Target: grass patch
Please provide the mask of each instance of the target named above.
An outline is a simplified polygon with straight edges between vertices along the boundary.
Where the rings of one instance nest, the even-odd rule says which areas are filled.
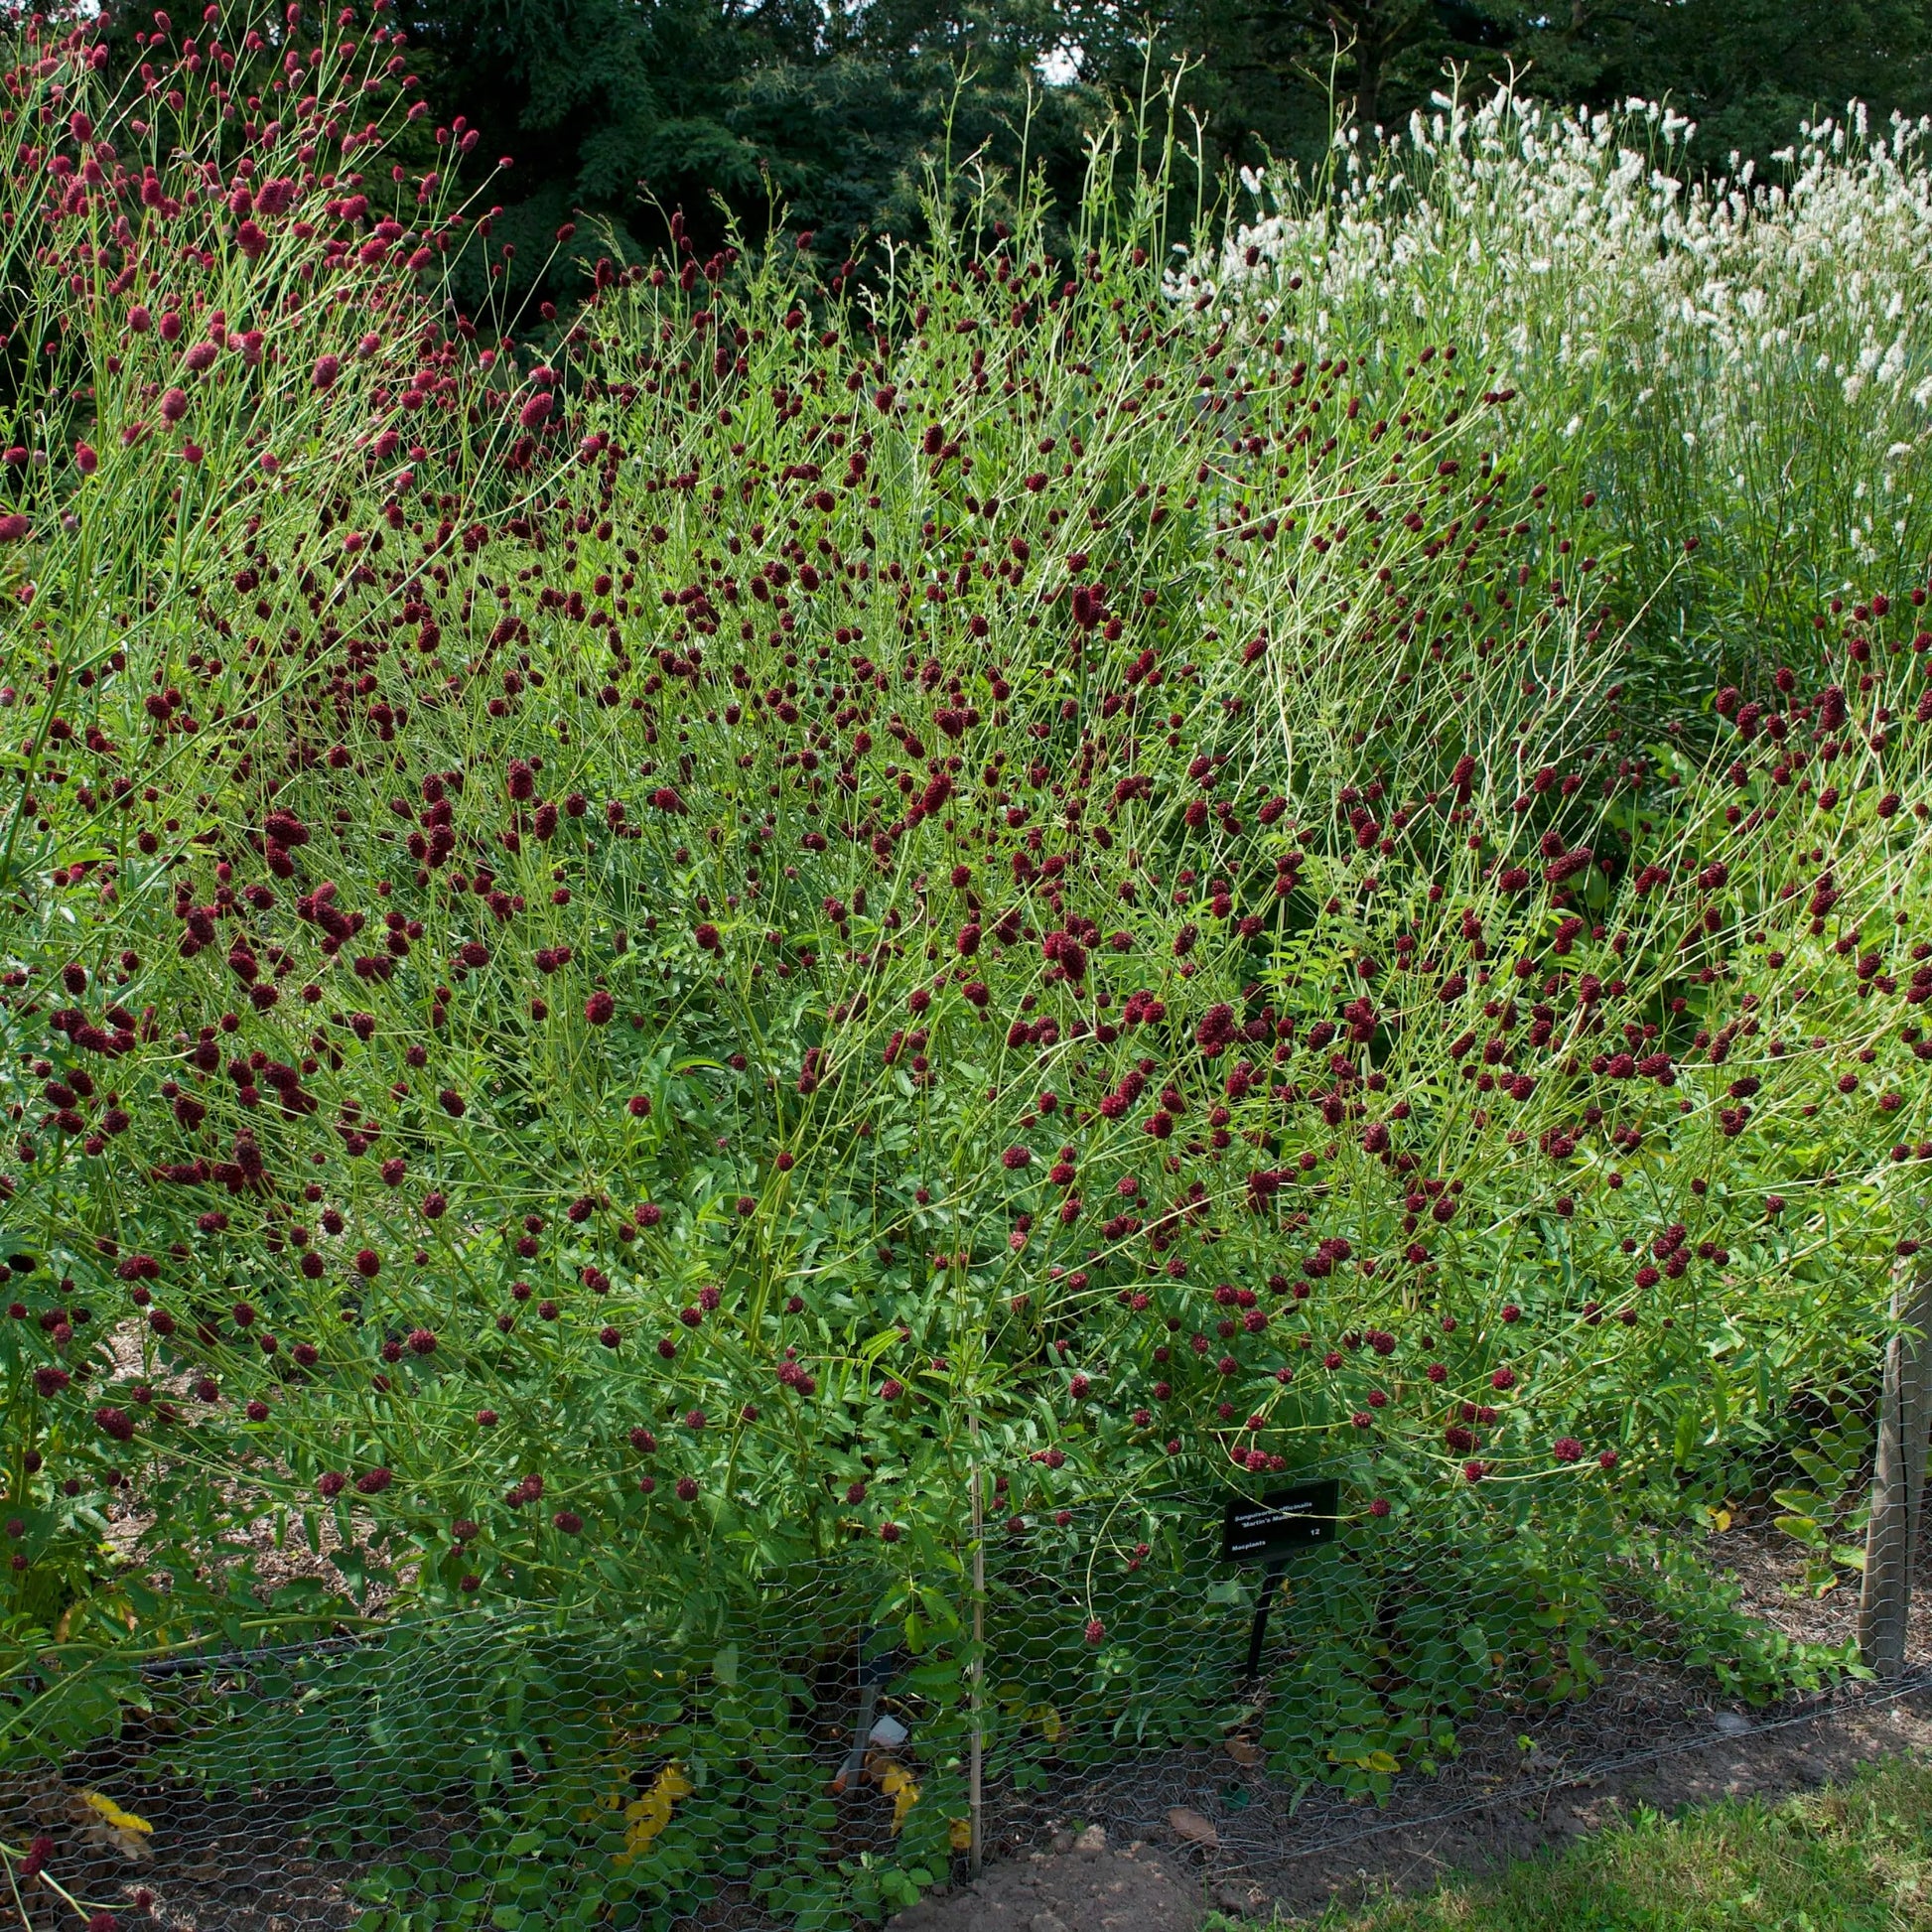
[[[1866,1767],[1848,1785],[1779,1800],[1729,1800],[1668,1816],[1649,1810],[1561,1853],[1522,1862],[1493,1876],[1451,1880],[1425,1897],[1384,1900],[1369,1907],[1331,1908],[1319,1922],[1326,1932],[1692,1932],[1746,1926],[1765,1932],[1898,1932],[1932,1925],[1932,1763],[1898,1757]]]

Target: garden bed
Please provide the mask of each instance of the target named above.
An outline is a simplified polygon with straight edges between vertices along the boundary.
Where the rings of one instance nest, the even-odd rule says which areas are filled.
[[[1924,1685],[1932,1668],[1932,1607],[1921,1594],[1912,1621],[1912,1675],[1902,1687],[1852,1683],[1754,1706],[1725,1695],[1711,1672],[1599,1649],[1600,1680],[1587,1697],[1556,1707],[1515,1698],[1487,1703],[1458,1726],[1456,1752],[1432,1770],[1408,1769],[1379,1804],[1323,1788],[1301,1792],[1242,1762],[1217,1735],[1195,1748],[1127,1752],[1097,1771],[1040,1759],[1046,1788],[1023,1795],[1003,1780],[987,1793],[988,1877],[970,1887],[961,1854],[906,1923],[947,1932],[979,1910],[1057,1910],[1075,1932],[1095,1910],[1138,1927],[1196,1910],[1199,1897],[1250,1914],[1272,1904],[1292,1914],[1386,1885],[1422,1883],[1446,1868],[1478,1868],[1590,1831],[1639,1803],[1663,1809],[1720,1795],[1791,1789],[1843,1775],[1861,1754],[1932,1741]],[[214,1932],[345,1932],[368,1906],[371,1866],[448,1867],[453,1846],[476,1838],[483,1820],[459,1790],[421,1801],[363,1840],[352,1806],[326,1782],[222,1794],[142,1782],[140,1765],[165,1744],[169,1721],[135,1720],[118,1747],[94,1749],[67,1765],[64,1779],[0,1785],[0,1829],[55,1833],[64,1878],[94,1896],[128,1898],[145,1888],[163,1923]],[[1700,1559],[1738,1585],[1748,1616],[1795,1643],[1828,1648],[1844,1641],[1856,1600],[1847,1587],[1821,1596],[1803,1589],[1803,1551],[1766,1525],[1738,1524],[1699,1542]],[[892,1853],[892,1800],[867,1779],[840,1803],[827,1863]],[[828,1788],[849,1746],[850,1657],[819,1685],[822,1720],[797,1733],[816,1764],[809,1776]],[[776,1922],[746,1885],[725,1884],[679,1920],[697,1932],[742,1932]],[[74,1793],[100,1791],[154,1828],[131,1862]],[[1099,1825],[1109,1858],[1069,1857],[1069,1835]],[[1212,1828],[1212,1846],[1170,1821],[1181,1809]],[[1146,1848],[1138,1867],[1117,1863],[1125,1847]]]
[[[1930,1129],[1932,782],[1924,500],[1869,513],[1925,426],[1900,324],[1932,224],[1918,138],[1807,139],[1803,199],[1679,188],[1655,170],[1679,136],[1639,111],[1561,130],[1508,94],[1308,194],[1277,181],[1265,229],[1176,232],[1173,185],[1125,140],[1097,148],[1075,245],[1035,182],[951,177],[882,282],[785,234],[701,257],[677,214],[664,261],[595,258],[575,310],[519,314],[507,244],[440,149],[390,7],[145,29],[139,87],[89,20],[13,27],[0,145],[0,592],[7,614],[0,850],[0,1760],[21,1817],[0,1848],[8,1880],[188,1886],[181,1911],[272,1914],[264,1864],[304,1863],[289,1911],[367,1909],[366,1932],[769,1916],[808,1931],[886,1913],[944,1876],[968,1824],[974,1735],[1003,1836],[1132,1765],[1125,1812],[1184,1789],[1254,1852],[1429,1790],[1479,1803],[1679,1735],[1695,1710],[1819,1690],[1844,1663],[1840,1600],[1796,1610],[1745,1538],[1759,1617],[1737,1613],[1681,1536],[1770,1466],[1817,1575],[1848,1566],[1894,1276],[1918,1255]],[[1516,315],[1544,257],[1469,196],[1578,209],[1593,362],[1579,369]],[[1746,514],[1775,391],[1819,468],[1803,569]],[[124,1877],[29,1836],[56,1766],[161,1878]],[[1285,1578],[1219,1537],[1284,1487],[1307,1504]],[[1711,364],[1725,384],[1690,470],[1654,371]],[[830,1796],[866,1670],[883,1698],[862,1794]],[[1717,349],[1685,316],[1691,287],[1754,330]],[[1509,255],[1477,298],[1462,278],[1481,224]],[[1267,1605],[1266,1700],[1234,1688]]]

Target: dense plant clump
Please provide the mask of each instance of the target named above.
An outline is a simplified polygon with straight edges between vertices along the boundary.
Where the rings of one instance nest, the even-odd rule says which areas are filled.
[[[85,33],[22,38],[7,77],[5,585],[5,1300],[7,1745],[64,1748],[113,1715],[45,1663],[392,1612],[552,1603],[626,1615],[808,1560],[952,1590],[980,1515],[1012,1559],[1073,1577],[1055,1631],[1091,1662],[1097,1713],[1160,1639],[1123,1601],[1181,1534],[1155,1499],[1338,1472],[1354,1578],[1270,1741],[1280,1768],[1375,1787],[1460,1705],[1420,1634],[1392,1693],[1383,1578],[1433,1543],[1488,1608],[1480,1671],[1560,1697],[1588,1680],[1606,1561],[1646,1504],[1782,1429],[1789,1395],[1862,1373],[1924,1160],[1928,664],[1922,563],[1821,600],[1804,638],[1667,716],[1631,639],[1659,597],[1577,458],[1472,345],[1415,317],[1347,338],[1294,278],[1236,302],[1162,277],[1154,191],[1100,157],[1077,253],[1048,259],[1036,209],[946,232],[875,290],[814,269],[809,235],[597,275],[547,362],[456,313],[436,275],[444,246],[481,218],[418,181],[419,224],[363,219],[410,78],[403,38],[345,12],[306,34],[294,8],[230,48],[159,22],[126,92],[104,97]],[[272,1599],[257,1584],[269,1543],[330,1554]]]
[[[1384,328],[1445,327],[1522,393],[1522,410],[1591,476],[1651,601],[1638,619],[1643,678],[1679,693],[1700,674],[1722,685],[1742,661],[1763,669],[1804,650],[1823,607],[1861,585],[1914,580],[1932,549],[1932,513],[1913,481],[1927,458],[1932,366],[1917,295],[1932,264],[1932,180],[1923,158],[1932,123],[1898,117],[1878,131],[1856,101],[1843,117],[1803,125],[1770,174],[1748,163],[1710,178],[1690,159],[1697,127],[1669,109],[1637,101],[1616,112],[1563,110],[1499,90],[1479,100],[1445,94],[1380,149],[1344,128],[1315,192],[1288,169],[1243,176],[1253,209],[1202,273],[1206,284],[1257,298],[1292,280],[1324,353]]]

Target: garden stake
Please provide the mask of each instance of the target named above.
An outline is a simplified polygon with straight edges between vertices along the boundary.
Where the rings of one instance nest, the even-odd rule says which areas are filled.
[[[1908,1262],[1895,1276],[1891,1307],[1895,1328],[1886,1350],[1860,1615],[1860,1658],[1881,1682],[1894,1681],[1904,1669],[1912,1572],[1927,1452],[1927,1382],[1932,1353],[1932,1269]]]
[[[971,1495],[973,1546],[973,1622],[972,1707],[973,1713],[969,1767],[970,1868],[976,1878],[983,1866],[983,1700],[985,1578],[981,1476],[976,1463],[971,1474]],[[977,1443],[978,1426],[975,1418],[971,1429]]]
[[[1243,1681],[1246,1686],[1258,1686],[1261,1678],[1261,1662],[1267,1625],[1274,1597],[1287,1573],[1286,1562],[1276,1562],[1268,1566],[1253,1617]]]

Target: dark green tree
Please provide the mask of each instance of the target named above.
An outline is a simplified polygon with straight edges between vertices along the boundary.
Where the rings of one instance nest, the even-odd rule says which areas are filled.
[[[1865,102],[1876,125],[1895,110],[1914,116],[1932,111],[1932,0],[1173,0],[1154,13],[1116,0],[1066,0],[1068,36],[1082,47],[1081,75],[1100,93],[1130,89],[1140,73],[1146,40],[1196,60],[1182,90],[1187,104],[1207,117],[1209,150],[1219,161],[1254,162],[1266,154],[1311,163],[1338,119],[1352,113],[1364,127],[1399,131],[1458,68],[1465,93],[1514,74],[1517,86],[1551,99],[1604,109],[1634,96],[1665,100],[1700,125],[1692,155],[1705,170],[1725,171],[1733,151],[1765,168],[1806,117],[1841,112],[1853,96]]]
[[[817,231],[819,260],[864,254],[884,234],[916,235],[934,164],[980,153],[1011,177],[1025,159],[1061,205],[1071,205],[1088,136],[1109,111],[1127,112],[1186,63],[1174,99],[1184,135],[1198,116],[1205,182],[1181,168],[1180,194],[1211,200],[1229,165],[1278,157],[1317,166],[1338,118],[1397,133],[1457,67],[1465,94],[1505,76],[1550,99],[1607,108],[1633,95],[1665,99],[1700,126],[1692,159],[1714,173],[1748,155],[1764,170],[1804,117],[1839,112],[1857,95],[1874,117],[1932,112],[1932,0],[366,0],[365,26],[399,33],[435,110],[420,138],[463,115],[481,137],[463,167],[499,214],[463,266],[465,298],[480,306],[490,289],[517,305],[566,300],[582,285],[578,263],[613,249],[633,258],[666,240],[665,216],[680,207],[696,245],[711,250],[733,225],[757,242],[776,219]],[[218,33],[283,32],[283,13],[252,0],[220,0]],[[136,66],[151,7],[117,0],[108,31],[118,58]]]
[[[1801,118],[1841,114],[1854,96],[1865,103],[1876,125],[1896,111],[1915,116],[1932,111],[1932,0],[1569,0],[1559,7],[1511,0],[1512,50],[1529,65],[1529,84],[1553,97],[1608,106],[1633,95],[1666,100],[1699,125],[1692,152],[1706,169],[1725,170],[1732,151],[1765,167],[1774,152],[1793,143]]]
[[[942,6],[887,0],[850,12],[801,0],[398,0],[394,11],[438,106],[483,130],[475,161],[510,154],[516,165],[490,193],[503,204],[491,240],[514,248],[506,279],[513,290],[569,279],[550,259],[555,229],[580,212],[610,217],[621,241],[647,247],[664,239],[664,216],[680,207],[700,248],[716,245],[732,221],[757,240],[777,216],[823,235],[821,255],[852,251],[883,232],[917,233],[929,161],[984,150],[1009,168],[1019,162],[1033,88],[1032,154],[1044,160],[1055,188],[1070,188],[1086,102],[1079,95],[1040,89],[1033,69],[1054,32],[1050,11],[1028,0],[950,0]],[[602,222],[572,240],[579,254],[595,253],[611,232]]]

